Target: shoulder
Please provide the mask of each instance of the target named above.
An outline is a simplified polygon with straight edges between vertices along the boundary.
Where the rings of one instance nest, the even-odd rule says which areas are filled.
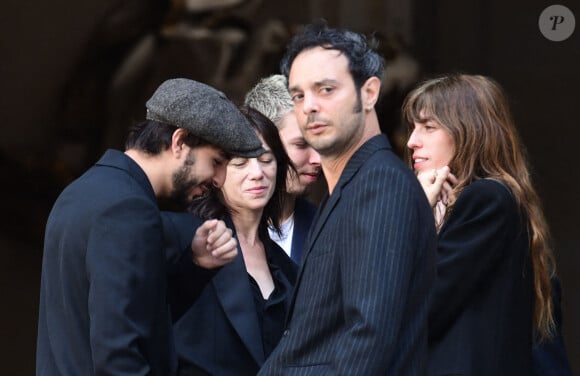
[[[525,217],[514,196],[509,188],[504,184],[498,181],[490,179],[481,179],[473,182],[466,186],[459,195],[446,222],[445,227],[453,226],[452,224],[460,223],[465,224],[488,223],[493,223],[498,227],[507,226],[510,228],[520,228],[512,225],[516,223],[525,224]]]
[[[382,174],[402,174],[410,178],[414,178],[414,175],[409,167],[405,165],[401,159],[394,153],[386,137],[381,134],[370,139],[359,148],[351,158],[347,164],[342,174],[341,178],[345,181],[349,181],[354,178],[360,179],[360,175],[366,175],[375,173]]]
[[[515,198],[510,188],[503,183],[492,179],[479,179],[466,186],[459,195],[457,199],[456,205],[468,204],[468,203],[484,205],[485,206],[491,206],[514,207],[516,203]]]

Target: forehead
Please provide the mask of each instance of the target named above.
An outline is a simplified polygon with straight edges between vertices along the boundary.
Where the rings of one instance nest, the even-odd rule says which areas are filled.
[[[281,119],[279,128],[279,132],[280,136],[283,141],[289,135],[293,135],[297,133],[301,134],[298,124],[298,121],[294,112],[289,112]]]
[[[296,56],[291,66],[289,74],[289,87],[291,91],[298,86],[315,84],[327,80],[344,80],[347,76],[351,79],[348,67],[348,59],[341,51],[330,49],[325,49],[321,47],[315,47],[303,51]]]

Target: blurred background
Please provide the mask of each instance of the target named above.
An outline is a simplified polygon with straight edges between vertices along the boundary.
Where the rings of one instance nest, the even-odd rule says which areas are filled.
[[[539,29],[539,18],[543,10],[554,3],[537,0],[506,2],[502,0],[297,0],[290,2],[251,0],[57,0],[49,2],[37,0],[4,0],[0,17],[0,184],[2,188],[0,235],[0,331],[2,358],[0,374],[33,376],[43,231],[48,212],[57,195],[68,183],[96,161],[106,148],[122,148],[128,126],[145,118],[145,101],[163,80],[174,77],[188,77],[215,86],[239,104],[247,90],[263,76],[278,72],[278,62],[290,37],[304,24],[322,16],[333,26],[346,27],[365,33],[375,33],[387,62],[386,78],[379,110],[383,131],[388,134],[400,153],[404,147],[404,136],[399,120],[399,108],[406,93],[417,81],[438,73],[457,71],[490,75],[503,84],[511,100],[515,118],[533,166],[533,178],[539,190],[554,237],[558,266],[563,288],[564,333],[569,357],[576,374],[580,374],[580,241],[578,236],[580,201],[577,195],[580,177],[575,161],[578,148],[578,108],[580,104],[580,31],[576,29],[568,39],[557,42],[546,39]],[[557,1],[571,10],[580,29],[580,5],[577,0]]]

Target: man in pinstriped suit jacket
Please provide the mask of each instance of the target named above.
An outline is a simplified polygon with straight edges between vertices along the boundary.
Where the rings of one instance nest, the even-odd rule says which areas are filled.
[[[435,277],[435,232],[432,214],[424,194],[414,175],[393,152],[386,137],[381,134],[374,106],[380,91],[383,61],[362,35],[345,30],[331,29],[323,24],[309,26],[292,40],[280,67],[289,79],[289,87],[299,124],[307,142],[320,153],[323,170],[328,183],[328,193],[322,201],[308,237],[287,322],[287,328],[279,344],[261,369],[260,375],[419,375],[423,373],[427,354],[427,317],[430,289]]]

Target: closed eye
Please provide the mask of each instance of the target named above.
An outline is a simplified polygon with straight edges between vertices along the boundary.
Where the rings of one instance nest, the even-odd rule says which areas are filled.
[[[236,167],[241,167],[248,163],[248,159],[246,158],[237,157],[230,160],[229,165]]]

